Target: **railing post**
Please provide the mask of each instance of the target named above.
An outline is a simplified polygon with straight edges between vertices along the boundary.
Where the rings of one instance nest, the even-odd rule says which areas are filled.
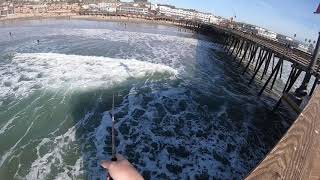
[[[310,81],[313,69],[313,68],[316,64],[319,57],[320,47],[320,31],[319,34],[317,42],[312,58],[306,71],[306,73],[302,83],[300,87],[295,91],[295,95],[301,103],[301,102],[303,98],[304,97],[308,95],[307,91],[307,87]]]

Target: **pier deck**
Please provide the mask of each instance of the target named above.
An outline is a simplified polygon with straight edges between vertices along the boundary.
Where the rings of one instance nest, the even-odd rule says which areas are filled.
[[[320,180],[320,88],[318,88],[307,106],[285,135],[276,146],[260,164],[247,178],[248,180],[257,179],[307,179]]]

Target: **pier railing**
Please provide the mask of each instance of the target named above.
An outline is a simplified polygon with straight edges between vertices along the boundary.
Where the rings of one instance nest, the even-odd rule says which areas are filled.
[[[247,178],[248,180],[257,179],[286,179],[290,180],[297,179],[305,180],[310,179],[320,179],[320,88],[318,88],[304,110],[288,131],[276,146],[259,165]]]

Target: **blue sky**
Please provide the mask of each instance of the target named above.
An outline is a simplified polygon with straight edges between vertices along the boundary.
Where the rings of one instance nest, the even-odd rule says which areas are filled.
[[[318,36],[318,32],[320,31],[320,14],[313,14],[320,2],[320,0],[151,0],[152,3],[158,3],[174,5],[177,7],[190,8],[210,13],[227,18],[236,15],[237,17],[236,21],[239,21],[257,25],[271,30],[280,33],[291,36],[297,33],[297,39],[302,40],[306,38],[316,40]]]

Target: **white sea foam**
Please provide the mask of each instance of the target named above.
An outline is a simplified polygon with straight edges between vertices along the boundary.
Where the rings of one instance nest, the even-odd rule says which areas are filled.
[[[93,38],[96,39],[104,39],[110,41],[125,42],[129,42],[133,40],[138,41],[145,42],[146,40],[149,42],[153,40],[167,41],[182,42],[189,43],[195,45],[197,45],[198,41],[197,39],[171,35],[159,34],[143,32],[139,32],[125,31],[125,29],[123,29],[124,31],[115,30],[107,29],[74,29],[71,31],[67,29],[59,28],[61,29],[56,29],[51,33],[48,34],[51,35],[61,35],[74,36],[83,37],[91,39]]]
[[[79,122],[67,130],[64,134],[51,138],[43,138],[36,148],[37,152],[37,160],[33,161],[29,172],[26,177],[26,179],[45,179],[49,174],[50,176],[52,166],[61,167],[66,167],[70,166],[72,168],[64,168],[63,173],[59,173],[57,179],[71,179],[73,178],[67,175],[70,174],[74,177],[82,173],[81,170],[83,161],[80,156],[74,165],[69,165],[65,164],[63,156],[69,150],[73,148],[77,149],[75,148],[76,139],[76,132],[79,127],[93,115],[93,112],[88,112],[83,119],[79,120]],[[41,152],[42,148],[47,149],[47,150],[43,155]]]
[[[13,126],[15,125],[12,125],[14,121],[14,120],[18,118],[19,117],[15,116],[14,117],[8,120],[0,129],[0,135],[4,133]]]
[[[25,133],[24,134],[8,151],[4,153],[0,159],[0,168],[7,159],[9,157],[12,155],[14,150],[25,137],[26,137],[33,125],[33,121],[29,126]]]
[[[108,136],[110,137],[110,133],[107,131],[107,127],[111,127],[112,126],[111,123],[112,121],[109,112],[105,112],[103,116],[100,124],[95,130],[95,139],[94,141],[96,148],[97,153],[96,154],[98,160],[97,163],[100,163],[101,160],[106,160],[107,158],[105,149],[106,145],[105,141]],[[106,176],[106,174],[101,174],[101,176]],[[100,177],[100,179],[103,179],[103,177]],[[98,166],[99,168],[99,165]],[[98,173],[97,174],[98,176]]]
[[[177,74],[176,70],[165,65],[157,64],[130,59],[117,59],[105,57],[71,55],[48,53],[26,53],[22,54],[16,54],[13,59],[11,64],[6,65],[6,68],[2,69],[0,81],[0,99],[7,98],[13,96],[17,97],[24,96],[37,89],[46,88],[59,88],[63,87],[80,89],[85,88],[102,87],[107,88],[132,78],[142,78],[151,76],[157,73],[165,73],[173,77]]]

